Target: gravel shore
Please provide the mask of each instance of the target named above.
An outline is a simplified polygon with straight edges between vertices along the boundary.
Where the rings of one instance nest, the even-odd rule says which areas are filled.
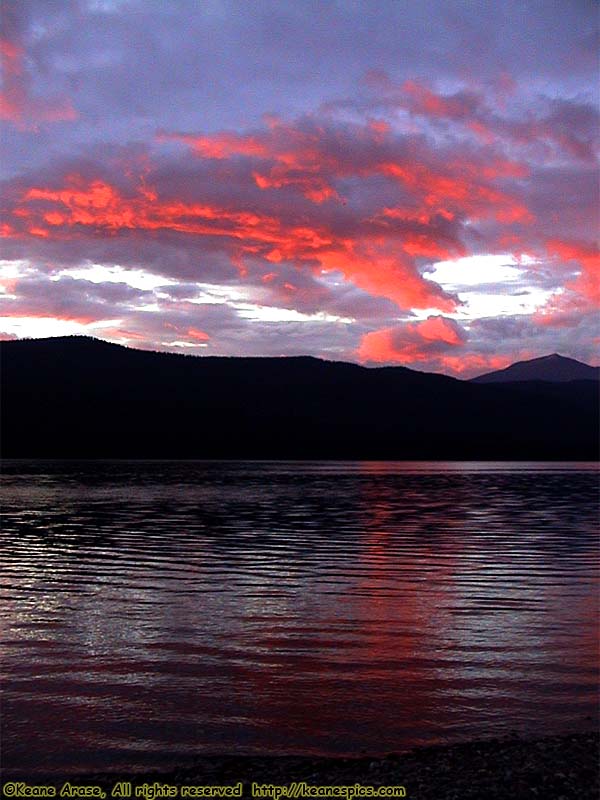
[[[286,785],[302,781],[314,786],[337,785],[404,786],[407,798],[418,800],[443,800],[477,798],[486,800],[532,798],[599,800],[600,733],[591,732],[531,740],[512,738],[495,739],[445,746],[419,748],[403,754],[390,754],[383,758],[334,758],[225,756],[201,757],[193,766],[167,772],[146,772],[142,774],[78,776],[69,778],[72,784],[98,784],[110,791],[118,779],[131,781],[134,787],[146,783],[160,782],[177,786],[235,784],[240,781],[244,783],[243,797],[251,797],[251,783]],[[37,776],[28,783],[50,783],[59,787],[68,776],[43,781]],[[3,775],[3,783],[12,777]]]

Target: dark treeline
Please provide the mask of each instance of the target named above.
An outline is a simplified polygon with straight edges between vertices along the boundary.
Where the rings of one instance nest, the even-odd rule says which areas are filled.
[[[309,357],[263,358],[196,357],[134,350],[84,337],[2,342],[2,453],[4,457],[69,458],[258,458],[442,459],[595,459],[598,454],[598,381],[576,381],[556,383],[537,381],[482,384],[413,371],[402,367],[369,369],[351,364],[324,361]]]

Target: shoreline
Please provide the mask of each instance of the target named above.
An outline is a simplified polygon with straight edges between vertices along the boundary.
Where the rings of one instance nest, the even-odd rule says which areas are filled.
[[[201,756],[192,764],[180,768],[149,770],[132,773],[80,773],[26,776],[23,770],[2,770],[1,783],[17,780],[60,787],[67,779],[72,785],[91,784],[101,786],[109,798],[113,786],[120,781],[130,781],[133,786],[156,782],[172,785],[231,785],[243,782],[243,797],[251,797],[251,783],[288,785],[295,781],[314,786],[348,786],[358,783],[364,786],[404,786],[406,797],[425,800],[476,799],[535,797],[572,798],[595,800],[600,796],[600,732],[591,730],[586,733],[576,733],[532,739],[521,739],[515,736],[453,744],[418,747],[403,753],[391,753],[383,757],[239,756],[227,755]]]

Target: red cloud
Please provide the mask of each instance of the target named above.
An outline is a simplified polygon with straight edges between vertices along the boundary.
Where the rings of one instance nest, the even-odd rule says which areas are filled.
[[[387,123],[369,120],[363,125],[348,125],[343,128],[324,128],[310,119],[289,125],[275,118],[265,128],[245,134],[226,132],[209,135],[160,133],[159,138],[183,141],[200,157],[223,160],[241,155],[252,161],[252,179],[261,190],[277,191],[286,189],[297,192],[316,205],[332,199],[345,203],[343,182],[351,178],[366,184],[371,178],[383,176],[399,184],[409,195],[415,217],[443,216],[447,219],[494,220],[504,225],[531,224],[535,219],[525,204],[496,182],[528,176],[528,168],[520,162],[493,154],[484,162],[479,156],[440,158],[436,150],[420,143],[418,151],[396,146]],[[423,89],[427,109],[434,106],[440,111],[462,118],[476,102],[468,95],[460,95],[447,102]],[[431,257],[436,253],[419,249],[414,240],[405,251],[415,256]],[[418,90],[417,84],[408,83],[408,89],[413,97]]]
[[[547,249],[550,255],[565,261],[574,261],[580,265],[581,272],[578,278],[567,287],[579,293],[596,306],[600,305],[600,252],[597,246],[579,242],[567,241],[552,239],[547,242]]]
[[[13,310],[8,303],[2,302],[2,316],[8,320],[14,318],[39,319],[56,320],[76,323],[86,325],[99,321],[101,317],[94,315],[82,315],[74,312],[72,313],[67,310],[60,310],[48,309],[48,311],[37,311],[30,308],[23,304],[18,304]]]
[[[268,155],[268,149],[258,138],[229,132],[224,132],[213,135],[201,135],[159,132],[157,137],[159,141],[166,141],[171,140],[180,141],[190,146],[193,151],[204,158],[227,159],[234,155],[253,156],[263,156]]]
[[[187,336],[197,341],[205,342],[210,340],[210,336],[205,332],[196,328],[190,327],[187,331]]]
[[[391,85],[372,87],[388,95],[388,102],[435,123],[450,124],[473,134],[482,142],[488,144],[499,142],[540,149],[547,154],[559,153],[578,160],[593,161],[597,150],[596,134],[598,123],[597,111],[590,106],[576,101],[558,99],[545,102],[537,113],[531,113],[525,118],[519,118],[512,115],[503,115],[510,95],[514,92],[515,84],[510,75],[503,73],[498,80],[496,88],[496,108],[491,108],[480,94],[464,90],[451,94],[442,94],[417,81],[409,80],[397,89]]]
[[[535,354],[521,352],[520,354],[502,355],[497,355],[463,354],[459,356],[445,355],[440,357],[436,363],[436,368],[445,371],[450,371],[457,375],[462,376],[466,374],[471,375],[483,374],[488,371],[492,371],[502,369],[508,366],[515,361],[521,359],[533,358]]]
[[[303,177],[293,174],[289,168],[273,167],[267,176],[256,172],[252,174],[259,189],[278,188],[289,186],[299,189],[305,197],[315,203],[320,204],[329,199],[340,199],[337,191],[325,181],[313,175]]]
[[[391,363],[410,363],[429,360],[438,356],[449,349],[463,346],[466,340],[465,334],[458,324],[452,320],[439,316],[433,316],[421,322],[411,323],[368,333],[363,337],[357,355],[362,362]]]
[[[454,119],[463,119],[472,117],[474,111],[481,102],[480,98],[472,94],[461,93],[450,96],[444,96],[434,92],[426,86],[415,81],[409,80],[403,84],[402,89],[405,99],[405,103],[412,112],[426,116]]]
[[[207,251],[225,254],[241,276],[270,287],[281,297],[284,284],[301,287],[289,270],[301,270],[317,279],[324,273],[340,273],[346,281],[374,296],[387,298],[403,308],[434,308],[447,313],[455,309],[458,300],[424,277],[423,263],[469,255],[468,243],[474,243],[478,252],[497,252],[501,242],[531,240],[538,249],[543,221],[535,217],[524,200],[523,181],[528,178],[529,168],[497,148],[480,144],[437,146],[424,136],[397,136],[385,122],[368,120],[363,124],[320,122],[308,116],[291,124],[274,118],[258,130],[209,134],[161,133],[158,138],[177,140],[192,149],[193,158],[177,162],[176,172],[146,160],[144,176],[136,181],[128,163],[123,171],[129,180],[109,178],[108,166],[101,177],[87,165],[85,177],[74,171],[48,184],[15,184],[9,195],[13,198],[5,215],[5,233],[14,245],[44,239],[67,249],[73,241],[112,242],[111,254],[135,240],[158,243],[189,253]],[[410,83],[404,93],[424,110],[464,123],[470,111],[483,114],[481,98],[465,92],[442,99],[429,90]],[[592,278],[581,277],[580,289],[592,294]],[[581,272],[591,275],[584,253]],[[289,289],[284,300],[292,304]]]
[[[489,185],[489,181],[504,176],[506,167],[489,167],[487,173],[483,170],[465,162],[457,162],[446,165],[445,169],[422,165],[407,159],[403,162],[387,162],[377,165],[377,171],[403,184],[413,195],[424,210],[450,218],[460,215],[473,220],[495,217],[497,221],[504,223],[531,223],[534,217],[525,206],[510,195]],[[511,165],[512,171],[523,170],[522,165]]]
[[[190,203],[177,200],[161,200],[157,192],[147,188],[146,184],[138,186],[136,194],[126,196],[117,187],[100,180],[87,181],[77,175],[69,175],[60,188],[30,187],[12,210],[12,215],[24,238],[33,236],[65,241],[84,236],[105,236],[129,232],[134,235],[169,232],[201,239],[220,239],[233,262],[243,267],[242,256],[260,257],[271,263],[288,261],[317,272],[341,272],[347,280],[373,294],[389,298],[406,307],[430,307],[451,310],[456,303],[436,285],[422,278],[414,268],[410,253],[433,251],[434,243],[422,235],[407,236],[405,248],[396,236],[389,239],[358,232],[355,236],[341,236],[325,223],[295,224],[272,215],[250,211],[244,208],[234,209],[206,203]]]
[[[436,315],[418,323],[408,323],[397,327],[370,332],[363,337],[357,355],[361,361],[373,363],[412,365],[417,364],[430,370],[451,373],[463,377],[503,368],[513,362],[517,357],[514,353],[510,355],[485,355],[465,351],[466,339],[464,332],[455,321]],[[529,352],[520,351],[519,358],[534,357]]]
[[[180,141],[190,146],[193,152],[204,158],[224,160],[236,156],[254,157],[264,161],[264,169],[255,171],[252,178],[260,189],[292,187],[300,191],[307,199],[319,204],[330,198],[339,199],[338,195],[325,178],[323,174],[327,167],[339,167],[335,159],[327,164],[324,154],[319,146],[319,137],[284,124],[276,119],[269,119],[267,130],[245,135],[232,132],[221,132],[210,135],[187,134],[160,132],[157,139]],[[372,128],[373,136],[381,136],[381,128]]]
[[[464,342],[464,335],[457,323],[439,316],[431,317],[415,326],[419,335],[426,341],[435,342],[444,342],[452,346],[461,346]]]

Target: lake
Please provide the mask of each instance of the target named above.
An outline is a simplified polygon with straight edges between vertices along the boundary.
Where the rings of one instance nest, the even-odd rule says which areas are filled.
[[[598,464],[571,463],[5,461],[3,469],[1,606],[3,767],[28,772],[147,768],[184,764],[196,754],[386,754],[415,746],[516,733],[528,736],[584,730],[598,726],[599,581]]]

